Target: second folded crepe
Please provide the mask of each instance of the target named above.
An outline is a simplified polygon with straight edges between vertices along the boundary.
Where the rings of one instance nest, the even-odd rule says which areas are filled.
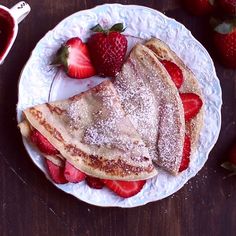
[[[155,55],[150,49],[143,45],[137,44],[132,50],[127,60],[123,66],[121,71],[117,77],[115,82],[115,86],[121,99],[122,105],[125,111],[129,116],[131,121],[141,136],[148,148],[152,159],[161,167],[174,174],[177,174],[179,170],[183,154],[184,139],[185,133],[185,125],[183,105],[180,98],[178,91],[163,65],[159,62]]]

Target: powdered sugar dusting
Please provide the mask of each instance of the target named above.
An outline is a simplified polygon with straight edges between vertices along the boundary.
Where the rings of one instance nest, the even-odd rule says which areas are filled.
[[[149,149],[149,152],[153,160],[157,162],[160,166],[172,172],[177,172],[182,158],[183,141],[184,125],[184,121],[181,117],[181,108],[178,104],[178,93],[175,87],[169,84],[170,79],[163,68],[150,56],[150,50],[140,44],[133,49],[121,72],[116,79],[115,86],[121,98],[122,104],[125,110],[130,116],[131,121],[139,133]],[[166,78],[167,79],[163,79],[163,73]]]
[[[68,108],[67,110],[69,126],[71,130],[76,129],[76,130],[80,129],[80,130],[84,128],[84,125],[82,121],[82,117],[84,119],[88,119],[89,111],[86,103],[84,104],[82,104],[81,100],[76,101],[72,102]]]
[[[84,142],[88,144],[96,145],[100,146],[101,145],[109,146],[111,148],[115,146],[123,150],[127,150],[130,149],[129,142],[125,143],[124,137],[121,137],[121,132],[119,124],[124,117],[124,113],[120,106],[118,106],[117,101],[115,94],[110,91],[105,91],[99,92],[96,96],[101,102],[101,107],[95,112],[93,112],[93,118],[95,122],[85,130],[84,137]]]
[[[179,117],[177,112],[176,114],[176,107],[178,107],[178,104],[174,103],[172,103],[162,104],[160,110],[159,130],[158,137],[158,149],[159,157],[158,161],[159,165],[163,166],[164,167],[168,170],[172,169],[172,173],[173,172],[177,173],[179,168],[180,164],[182,158],[174,158],[173,155],[177,157],[182,157],[183,139],[181,139],[181,134],[183,137],[184,129],[182,132],[179,122],[180,122]],[[180,148],[177,147],[182,147]]]
[[[120,96],[123,107],[126,113],[129,114],[130,119],[134,126],[136,128],[149,149],[151,150],[155,143],[153,143],[153,138],[157,133],[158,128],[157,124],[158,122],[156,114],[157,112],[157,108],[155,103],[155,99],[150,88],[146,86],[143,80],[140,76],[136,71],[135,65],[132,60],[129,59],[123,67],[122,73],[119,74],[115,82],[115,86]]]
[[[96,150],[104,147],[111,150],[116,150],[116,153],[122,153],[122,156],[127,158],[128,162],[130,160],[139,162],[140,166],[145,166],[148,164],[143,162],[145,158],[150,161],[147,149],[130,121],[127,117],[122,107],[116,91],[111,82],[106,81],[93,89],[84,93],[82,96],[75,96],[72,100],[67,110],[68,119],[71,129],[76,128],[76,132],[81,132],[81,142],[87,145],[96,147]]]

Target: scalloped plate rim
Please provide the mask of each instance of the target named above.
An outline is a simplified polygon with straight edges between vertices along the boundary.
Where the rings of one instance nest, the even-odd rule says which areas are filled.
[[[31,157],[30,152],[32,151],[32,147],[28,144],[25,138],[23,136],[22,139],[23,143],[26,150],[34,164],[43,172],[48,180],[56,187],[64,192],[73,196],[79,200],[88,203],[92,205],[103,207],[112,207],[131,208],[140,206],[145,205],[148,203],[158,201],[168,197],[175,193],[179,190],[193,177],[200,171],[206,162],[208,158],[210,152],[216,143],[219,136],[222,122],[221,116],[222,98],[222,92],[219,80],[217,76],[213,61],[208,52],[200,42],[192,35],[191,31],[187,29],[184,25],[176,20],[165,15],[161,12],[155,9],[148,7],[140,5],[134,5],[132,4],[128,5],[116,3],[108,4],[105,3],[92,8],[78,11],[66,17],[59,22],[54,28],[50,30],[39,40],[34,48],[31,53],[29,58],[23,68],[20,74],[18,84],[18,103],[19,101],[19,92],[21,84],[21,78],[29,62],[32,58],[34,52],[38,46],[42,41],[45,37],[45,36],[51,32],[56,28],[63,22],[70,18],[79,13],[80,14],[101,8],[106,7],[113,5],[113,6],[135,8],[146,9],[153,12],[158,14],[162,17],[169,21],[174,22],[184,28],[189,35],[201,48],[207,56],[213,70],[212,72],[217,80],[215,81],[218,85],[220,94],[218,94],[220,99],[219,110],[217,110],[219,127],[212,143],[212,144],[206,152],[207,156],[202,164],[198,169],[197,173],[191,173],[191,175],[186,178],[184,182],[179,185],[176,189],[167,196],[163,196],[162,198],[158,199],[147,199],[133,206],[111,205],[104,203],[103,205],[99,205],[87,199],[83,199],[79,198],[72,193],[65,190],[60,187],[60,185],[55,184],[51,179],[48,174],[42,167],[38,165],[35,159]],[[17,114],[17,121],[20,122],[21,120],[21,112],[18,108],[16,110]]]

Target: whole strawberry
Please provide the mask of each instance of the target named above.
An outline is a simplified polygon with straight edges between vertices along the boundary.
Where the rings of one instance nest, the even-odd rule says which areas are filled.
[[[124,31],[122,22],[114,25],[108,30],[104,30],[99,24],[91,29],[95,33],[89,38],[87,43],[91,57],[92,62],[95,67],[97,74],[103,76],[114,77],[120,70],[123,64],[125,57],[127,49],[127,40],[125,36],[120,33]]]
[[[194,15],[200,16],[201,15],[206,15],[212,12],[214,8],[214,5],[215,1],[213,0],[183,0],[184,5],[189,12]]]
[[[63,68],[69,77],[74,78],[81,79],[90,77],[94,75],[95,74],[95,70],[91,62],[88,51],[87,46],[85,43],[83,43],[81,39],[77,37],[75,37],[70,39],[64,44],[61,47],[58,51],[54,60],[52,64]]]
[[[234,144],[230,150],[228,158],[228,161],[224,162],[221,166],[226,169],[232,171],[232,174],[231,172],[230,176],[232,175],[236,175],[236,144]]]
[[[229,16],[236,16],[236,0],[218,0],[218,3],[220,11],[221,11],[225,14]]]
[[[221,60],[224,65],[230,68],[236,68],[236,20],[230,20],[232,21],[228,21],[220,23],[214,28],[213,40],[215,48],[220,60]]]

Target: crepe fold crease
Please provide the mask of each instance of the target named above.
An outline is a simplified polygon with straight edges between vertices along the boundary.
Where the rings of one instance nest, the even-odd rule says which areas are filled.
[[[130,181],[148,179],[156,175],[157,172],[153,164],[147,148],[126,114],[122,108],[119,98],[113,84],[109,81],[105,81],[99,85],[85,92],[62,101],[52,102],[34,106],[23,111],[24,117],[23,123],[19,124],[23,136],[30,136],[26,128],[27,124],[30,129],[37,129],[60,153],[60,155],[77,168],[88,175],[104,179],[110,179]]]

